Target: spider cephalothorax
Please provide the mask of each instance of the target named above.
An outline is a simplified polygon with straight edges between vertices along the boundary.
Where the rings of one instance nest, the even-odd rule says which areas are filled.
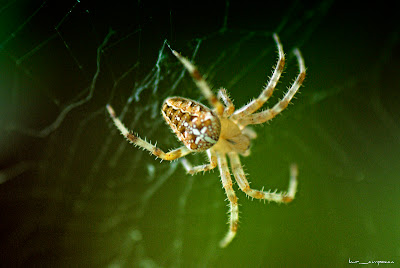
[[[180,97],[172,97],[165,100],[162,109],[162,113],[165,119],[184,146],[166,153],[155,146],[129,131],[117,117],[112,107],[107,104],[107,109],[116,126],[125,137],[132,143],[149,151],[154,155],[164,160],[182,159],[182,163],[187,172],[192,174],[213,169],[218,166],[221,176],[221,180],[230,204],[230,224],[229,231],[225,237],[220,243],[221,248],[227,246],[235,236],[237,231],[239,215],[237,198],[232,187],[232,182],[226,156],[228,156],[234,177],[240,189],[251,197],[281,203],[288,203],[294,199],[297,187],[297,166],[293,164],[290,170],[290,179],[288,191],[281,193],[251,189],[247,180],[240,161],[239,154],[247,157],[250,153],[249,149],[251,139],[255,139],[258,135],[247,125],[254,124],[260,124],[270,120],[286,108],[292,98],[303,83],[306,73],[303,59],[298,49],[293,50],[299,64],[299,73],[295,81],[281,100],[271,108],[256,113],[271,96],[283,71],[285,60],[283,49],[278,37],[275,33],[274,38],[278,48],[279,56],[278,62],[272,76],[260,95],[249,103],[236,111],[234,106],[225,89],[219,89],[218,98],[214,95],[207,83],[194,65],[174,50],[171,51],[182,63],[189,72],[196,84],[213,108],[213,110],[196,101]],[[184,156],[189,154],[203,151],[207,152],[210,163],[193,167]]]

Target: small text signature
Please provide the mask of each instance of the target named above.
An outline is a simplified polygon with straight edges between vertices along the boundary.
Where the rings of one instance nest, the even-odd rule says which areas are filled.
[[[382,260],[371,260],[367,262],[363,262],[356,260],[351,260],[349,257],[349,264],[358,264],[362,265],[373,264],[377,264],[379,266],[381,264],[392,264],[396,263],[394,261]]]

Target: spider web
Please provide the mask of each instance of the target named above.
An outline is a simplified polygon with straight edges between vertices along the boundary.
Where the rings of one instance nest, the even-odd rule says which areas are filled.
[[[261,4],[237,5],[228,1],[190,7],[179,4],[150,2],[106,3],[83,1],[12,1],[0,3],[0,99],[1,155],[0,188],[2,223],[1,263],[27,266],[189,267],[259,266],[283,266],[332,264],[337,266],[350,260],[363,262],[383,260],[400,261],[399,213],[396,205],[399,201],[400,188],[398,183],[400,138],[399,109],[398,27],[393,12],[379,7],[373,12],[359,8],[357,17],[348,5],[330,0],[306,4],[296,1],[266,7]],[[225,86],[238,108],[257,96],[276,62],[276,49],[272,37],[273,32],[278,32],[287,55],[287,67],[275,93],[266,107],[276,103],[297,75],[297,64],[291,52],[297,46],[302,52],[309,72],[304,86],[291,106],[269,124],[255,127],[258,137],[252,145],[252,155],[242,160],[254,188],[287,189],[290,162],[297,162],[300,168],[300,187],[297,199],[287,206],[250,201],[234,186],[239,199],[241,223],[237,237],[227,249],[218,249],[218,243],[227,230],[226,202],[217,171],[195,176],[187,176],[178,161],[162,163],[126,142],[114,127],[105,110],[105,104],[110,103],[127,126],[166,150],[181,146],[160,116],[160,107],[165,97],[177,95],[204,101],[191,79],[169,50],[168,45],[195,62],[213,88]],[[204,163],[205,157],[199,154],[188,157],[194,163]]]

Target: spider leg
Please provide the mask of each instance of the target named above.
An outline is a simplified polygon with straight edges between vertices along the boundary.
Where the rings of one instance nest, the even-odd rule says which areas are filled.
[[[244,127],[246,128],[242,129],[242,134],[247,136],[251,139],[253,139],[257,138],[257,134],[253,129],[249,127]]]
[[[230,217],[230,223],[229,230],[225,237],[220,241],[220,247],[226,247],[233,239],[237,233],[239,217],[238,200],[232,187],[232,182],[225,154],[222,154],[217,152],[217,156],[219,169],[221,176],[221,181],[224,188],[227,196],[230,203],[230,211],[229,209]]]
[[[268,192],[256,190],[251,189],[243,171],[238,154],[234,152],[228,153],[232,168],[232,171],[237,182],[241,190],[251,197],[258,199],[263,199],[269,201],[273,201],[279,203],[289,203],[295,198],[295,194],[297,189],[297,176],[298,174],[297,165],[293,164],[291,165],[290,174],[290,180],[288,189],[288,193],[279,193],[268,191]]]
[[[142,139],[138,136],[129,131],[123,124],[116,115],[114,110],[108,103],[106,107],[115,125],[120,131],[125,138],[136,146],[138,146],[150,152],[154,155],[164,160],[173,160],[184,156],[192,152],[187,147],[183,146],[166,153],[160,149],[148,142]]]
[[[235,109],[234,105],[227,92],[226,89],[222,88],[218,91],[218,98],[220,99],[224,102],[225,106],[225,108],[223,114],[224,117],[228,117],[232,115],[235,110]]]
[[[203,172],[208,171],[214,169],[217,165],[218,163],[217,158],[215,154],[211,149],[207,150],[207,154],[209,158],[210,163],[196,166],[193,167],[189,161],[187,159],[183,158],[181,160],[182,165],[183,165],[187,172],[188,173],[193,175],[194,174],[198,172],[205,171]]]
[[[239,122],[240,125],[245,126],[249,124],[260,124],[272,119],[273,118],[287,107],[289,103],[302,84],[305,78],[306,73],[306,69],[304,63],[304,61],[299,50],[295,48],[294,52],[297,58],[299,65],[299,73],[295,81],[285,95],[282,100],[281,100],[270,109],[257,113],[248,115],[240,119]]]
[[[239,119],[253,113],[263,106],[264,103],[269,99],[273,92],[277,84],[284,69],[285,63],[285,57],[282,45],[277,34],[274,34],[273,37],[276,43],[278,50],[279,58],[273,73],[269,81],[258,98],[253,100],[248,104],[236,111],[232,117],[232,119]]]
[[[222,104],[213,93],[210,88],[208,84],[201,74],[198,70],[196,66],[193,64],[187,59],[174,50],[172,50],[172,52],[184,66],[188,71],[192,77],[194,81],[197,86],[201,91],[210,104],[211,105],[216,109],[218,115],[222,115],[224,110],[224,106]]]

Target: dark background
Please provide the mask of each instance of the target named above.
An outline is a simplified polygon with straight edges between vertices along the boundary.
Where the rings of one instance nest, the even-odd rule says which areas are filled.
[[[5,266],[193,267],[337,267],[349,265],[349,261],[387,261],[400,262],[399,165],[400,140],[399,77],[399,23],[396,9],[388,4],[380,3],[353,5],[334,1],[236,4],[231,2],[196,3],[154,2],[73,2],[10,1],[0,4],[0,203],[1,227],[0,263]],[[295,162],[299,165],[299,190],[295,201],[288,205],[267,204],[249,199],[234,185],[240,204],[240,226],[237,236],[227,249],[218,249],[218,243],[227,230],[227,204],[217,171],[193,176],[186,175],[179,163],[160,163],[147,153],[130,146],[116,131],[103,107],[110,102],[129,127],[166,150],[180,145],[163,121],[159,111],[164,97],[178,95],[202,101],[199,91],[166,46],[166,42],[195,62],[215,90],[221,86],[226,87],[238,108],[257,96],[270,74],[277,57],[272,32],[279,34],[287,56],[287,65],[284,76],[268,106],[278,101],[297,74],[297,64],[291,52],[294,47],[300,47],[307,67],[307,76],[304,85],[288,109],[270,123],[254,127],[259,136],[252,145],[252,155],[241,160],[253,188],[286,190],[290,163]],[[201,155],[189,156],[191,162],[202,163],[206,158]]]

